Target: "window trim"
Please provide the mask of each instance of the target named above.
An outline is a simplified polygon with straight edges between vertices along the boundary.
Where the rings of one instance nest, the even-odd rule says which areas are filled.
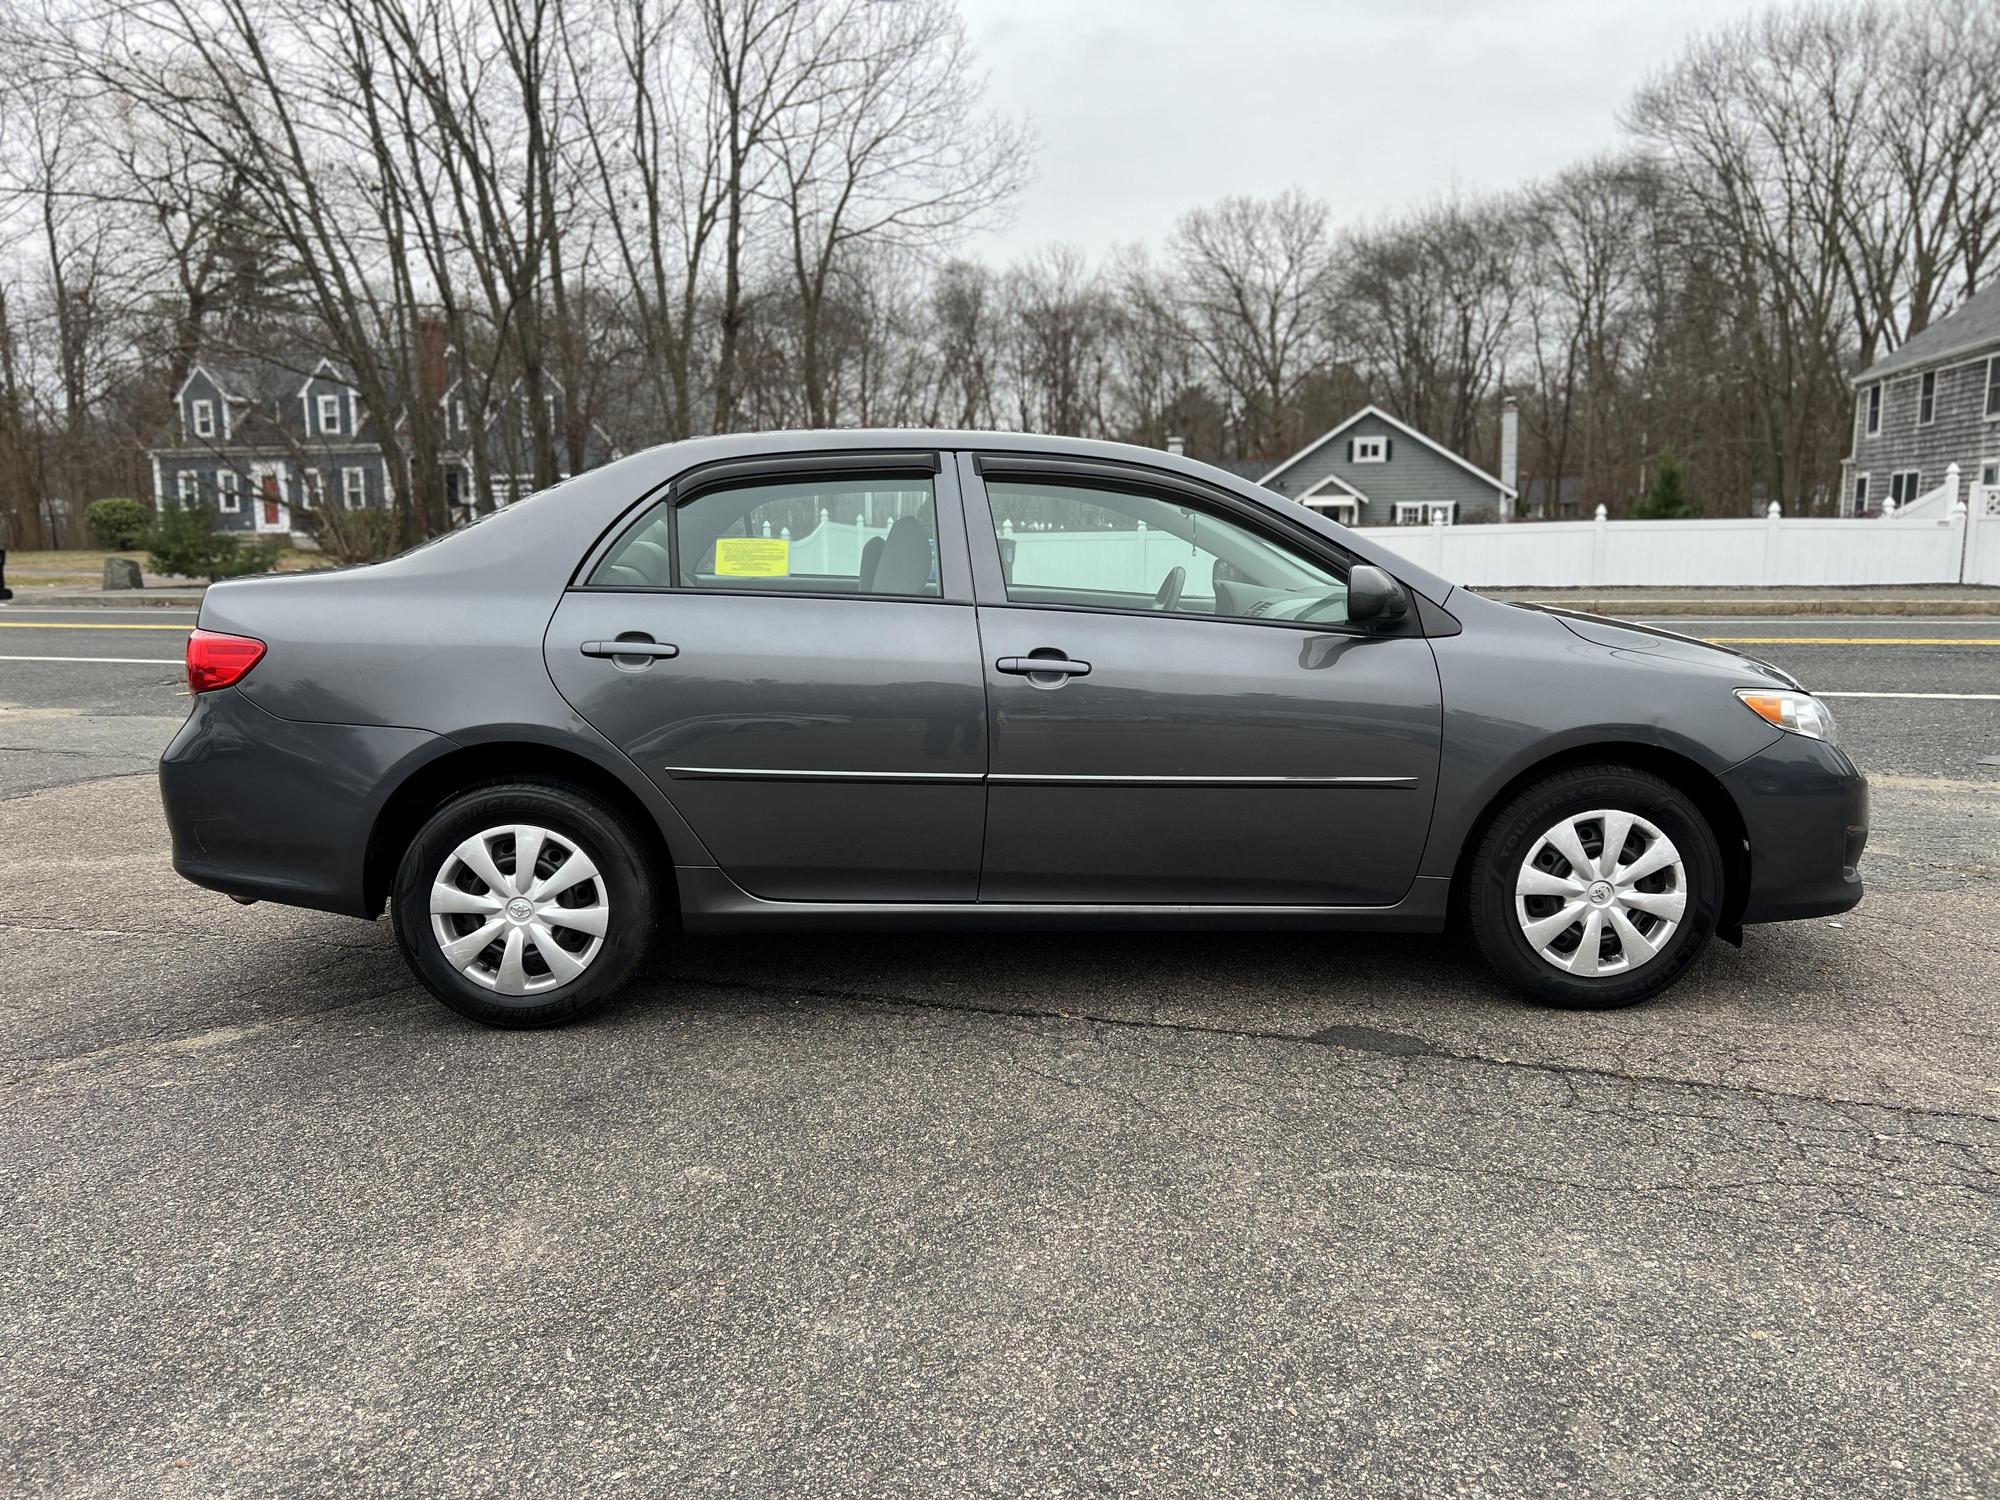
[[[2000,355],[1994,355],[1985,360],[1986,378],[1984,397],[1984,419],[1990,421],[2000,420],[2000,400],[1996,400],[1996,396],[2000,396]]]
[[[1864,436],[1870,437],[1880,435],[1883,401],[1883,383],[1878,381],[1869,386],[1865,397],[1864,418]]]
[[[240,514],[242,506],[241,500],[240,477],[233,468],[225,467],[218,470],[216,474],[217,512],[224,514]]]
[[[217,432],[214,400],[206,398],[198,398],[190,401],[190,412],[191,430],[194,437],[202,439],[213,439]]]
[[[1354,446],[1354,456],[1352,461],[1356,464],[1386,464],[1389,460],[1389,438],[1381,435],[1357,435],[1352,439]],[[1364,446],[1372,445],[1375,450],[1372,455],[1364,451]]]
[[[1982,460],[1980,470],[1980,483],[1982,487],[1991,487],[2000,486],[2000,461],[1992,460]],[[1986,477],[1990,474],[1991,478]]]
[[[1458,524],[1457,511],[1459,502],[1455,500],[1449,501],[1418,500],[1393,502],[1391,525],[1428,527],[1433,524],[1429,512],[1439,508],[1446,508],[1448,513],[1445,525],[1449,526]],[[1422,512],[1421,519],[1407,522],[1401,518],[1408,511]]]
[[[341,481],[341,499],[343,509],[351,511],[367,508],[366,470],[364,466],[344,466],[340,469]]]
[[[324,470],[316,466],[307,466],[301,470],[301,506],[306,509],[322,509],[325,502]]]
[[[933,605],[966,605],[974,602],[973,570],[967,548],[963,493],[955,469],[937,448],[901,450],[863,449],[808,451],[716,460],[690,469],[644,491],[607,526],[574,568],[565,592],[825,600]],[[941,591],[936,595],[880,595],[841,591],[778,590],[595,583],[588,581],[634,526],[662,503],[676,509],[713,489],[821,475],[848,478],[920,475],[930,479],[936,516]],[[678,526],[669,526],[670,574],[679,577]]]
[[[190,508],[200,503],[199,474],[197,470],[178,470],[176,474],[175,500],[178,508]]]
[[[339,394],[322,392],[317,397],[315,405],[319,433],[336,435],[340,433],[340,414],[341,398]]]
[[[1921,428],[1934,425],[1936,417],[1937,371],[1924,371],[1919,377],[1918,415],[1917,426]]]
[[[1381,566],[1308,528],[1222,489],[1211,487],[1187,476],[1114,461],[986,451],[964,453],[960,458],[969,471],[964,485],[966,526],[972,548],[975,593],[980,607],[1104,615],[1370,638],[1424,634],[1416,600],[1422,593],[1391,569],[1383,568],[1412,595],[1412,607],[1394,625],[1373,628],[1344,621],[1290,621],[1193,614],[1163,615],[1158,611],[1110,606],[1014,602],[1006,592],[986,482],[993,477],[1015,476],[1078,486],[1134,491],[1210,510],[1277,545],[1347,575],[1354,566]]]
[[[1894,501],[1899,511],[1920,497],[1922,472],[1916,468],[1891,471],[1889,498]],[[1897,497],[1898,482],[1905,479],[1909,481],[1907,488],[1912,492],[1901,498]]]
[[[1872,477],[1872,471],[1861,471],[1852,474],[1854,495],[1852,495],[1853,513],[1858,516],[1865,513],[1869,500]]]

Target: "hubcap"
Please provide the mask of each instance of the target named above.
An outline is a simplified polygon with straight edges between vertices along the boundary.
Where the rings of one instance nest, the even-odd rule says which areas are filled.
[[[1686,872],[1677,848],[1658,827],[1633,813],[1603,808],[1568,816],[1530,845],[1516,881],[1516,913],[1523,935],[1544,960],[1572,974],[1595,977],[1627,973],[1651,961],[1667,944],[1683,918],[1687,901]]]
[[[447,961],[468,979],[503,996],[535,995],[554,990],[578,978],[601,950],[609,922],[608,898],[595,865],[575,842],[551,830],[527,825],[494,827],[465,840],[446,858],[435,877],[430,900],[432,933]]]

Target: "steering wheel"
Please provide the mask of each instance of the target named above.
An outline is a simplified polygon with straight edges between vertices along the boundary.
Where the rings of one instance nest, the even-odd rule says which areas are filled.
[[[1186,571],[1184,567],[1176,565],[1167,573],[1155,595],[1151,607],[1154,611],[1171,611],[1175,609],[1181,597],[1186,579]]]

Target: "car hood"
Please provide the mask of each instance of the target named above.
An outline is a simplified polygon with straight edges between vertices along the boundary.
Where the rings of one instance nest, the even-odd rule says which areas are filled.
[[[1770,663],[1744,653],[1656,627],[1544,605],[1524,604],[1518,606],[1551,615],[1573,634],[1592,644],[1710,667],[1733,663],[1739,671],[1746,668],[1787,687],[1803,691],[1802,686],[1791,674]]]

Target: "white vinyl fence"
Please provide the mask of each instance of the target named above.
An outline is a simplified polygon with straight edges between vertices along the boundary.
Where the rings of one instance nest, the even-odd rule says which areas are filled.
[[[1784,518],[1775,504],[1764,519],[1608,520],[1601,511],[1595,521],[1494,523],[1368,528],[1363,534],[1446,579],[1472,587],[1761,586],[2000,584],[2000,487],[1974,486],[1961,498],[1954,467],[1945,484],[1895,513],[1876,519]],[[1186,541],[1153,529],[1081,532],[1010,530],[1003,541],[1014,549],[1013,577],[1032,584],[1151,592],[1175,564],[1199,565],[1200,557]],[[791,541],[790,567],[797,574],[854,575],[867,539],[887,534],[887,523],[836,522],[822,512],[816,527]]]
[[[1867,519],[1784,518],[1775,503],[1764,520],[1607,520],[1603,506],[1593,521],[1370,528],[1366,536],[1452,581],[1473,587],[1541,587],[2000,584],[2000,488],[1973,486],[1969,497],[1960,498],[1955,465],[1944,484],[1896,514],[1892,504],[1883,517]]]

